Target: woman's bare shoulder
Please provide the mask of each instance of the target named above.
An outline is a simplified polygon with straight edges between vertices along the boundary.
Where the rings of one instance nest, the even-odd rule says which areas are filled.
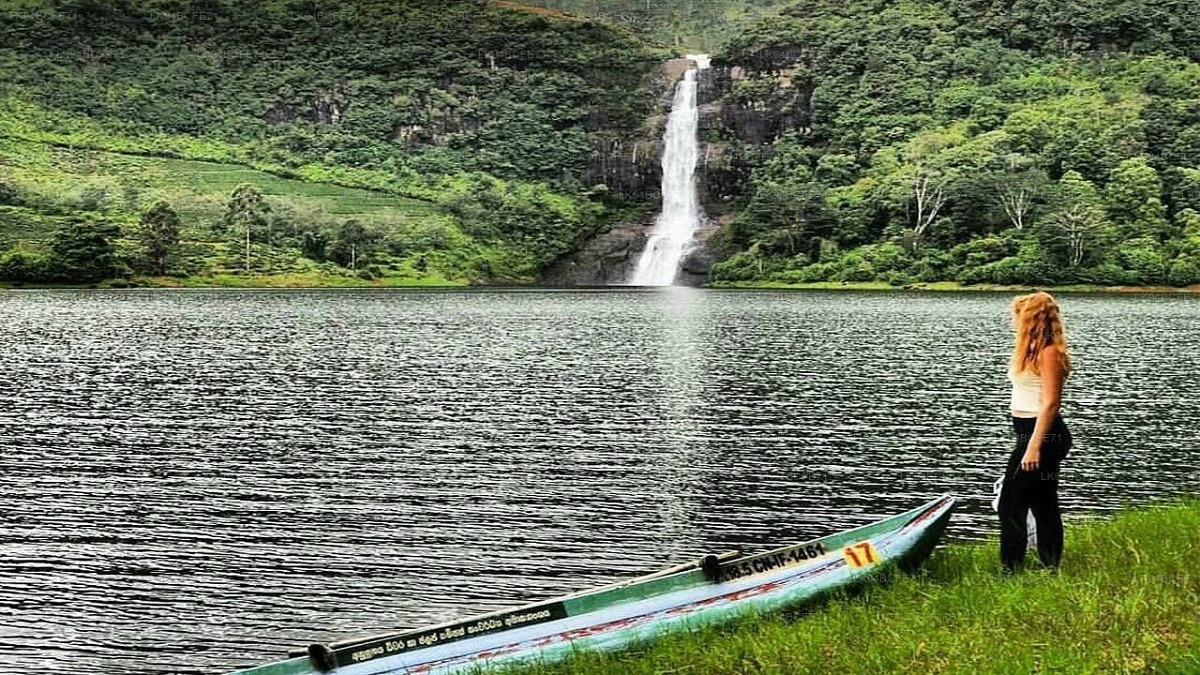
[[[1062,351],[1058,346],[1052,344],[1044,347],[1041,351],[1038,357],[1039,363],[1039,370],[1044,373],[1051,370],[1059,372],[1062,368],[1062,361],[1061,357]]]

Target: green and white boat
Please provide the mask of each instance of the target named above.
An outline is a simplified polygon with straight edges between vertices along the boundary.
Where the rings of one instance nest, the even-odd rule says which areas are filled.
[[[661,635],[719,623],[744,614],[799,606],[831,590],[871,580],[888,568],[913,569],[926,559],[938,542],[950,518],[956,500],[947,494],[902,514],[821,538],[745,557],[736,553],[706,556],[699,561],[600,588],[444,624],[345,641],[310,645],[305,655],[239,671],[236,675],[313,675],[330,672],[339,675],[444,675],[530,660],[558,660],[579,649],[614,649]]]

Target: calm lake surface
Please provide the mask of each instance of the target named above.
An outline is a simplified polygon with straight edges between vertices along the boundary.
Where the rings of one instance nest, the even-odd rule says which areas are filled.
[[[1011,340],[1007,294],[665,291],[0,291],[0,672],[215,673],[284,656],[287,649],[319,639],[421,625],[579,589],[720,550],[758,550],[866,523],[949,491],[963,499],[949,536],[976,539],[996,529],[989,500],[1012,443],[1005,366]],[[1200,299],[1187,295],[1060,295],[1076,366],[1062,406],[1077,443],[1063,466],[1063,510],[1075,520],[1200,489]]]

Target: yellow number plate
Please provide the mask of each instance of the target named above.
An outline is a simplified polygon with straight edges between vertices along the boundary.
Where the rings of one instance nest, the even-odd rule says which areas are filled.
[[[877,551],[870,541],[864,541],[843,548],[842,551],[843,556],[848,566],[856,569],[871,566],[880,562],[881,558]]]

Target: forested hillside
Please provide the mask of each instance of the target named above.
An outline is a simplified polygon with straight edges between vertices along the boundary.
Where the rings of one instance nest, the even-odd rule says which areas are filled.
[[[727,156],[752,158],[733,169],[710,166],[710,189],[736,197],[734,213],[717,238],[732,256],[713,270],[715,279],[727,281],[888,281],[896,284],[940,280],[1007,283],[1200,284],[1200,64],[1200,4],[1094,0],[1071,4],[976,1],[896,2],[854,0],[800,3],[742,33],[727,45],[711,77],[723,94],[721,116],[707,136]]]
[[[1200,284],[1200,23],[1200,0],[1163,5],[1133,0],[1086,0],[1070,5],[972,0],[944,2],[718,0],[539,0],[532,5],[504,1],[164,0],[26,0],[8,5],[0,22],[0,282],[74,282],[153,275],[195,280],[295,275],[295,282],[528,282],[616,219],[639,221],[654,201],[656,157],[645,140],[663,98],[651,83],[670,52],[646,47],[644,37],[686,52],[722,44],[701,80],[704,194],[721,229],[709,242],[719,253],[712,280],[729,283],[840,281],[1146,284]]]
[[[702,53],[718,50],[741,30],[757,21],[774,14],[781,8],[789,4],[788,0],[531,0],[531,4],[584,16],[600,17],[628,27],[644,38],[678,50]]]
[[[182,219],[162,235],[173,250],[176,241],[203,243],[207,256],[167,265],[167,271],[288,272],[303,257],[305,266],[347,267],[364,276],[391,275],[484,281],[526,281],[611,216],[612,199],[603,204],[583,180],[594,147],[637,130],[654,102],[643,81],[661,58],[624,29],[509,2],[383,0],[36,0],[8,6],[0,31],[0,277],[26,281],[83,280],[155,270],[147,250],[156,229],[143,221],[153,205]],[[366,188],[401,197],[402,207],[348,212],[314,197],[307,183]],[[84,238],[91,244],[113,237],[111,264],[81,276],[60,253],[71,250],[70,238],[89,227],[106,234]],[[126,162],[120,157],[132,155],[226,163],[254,178],[244,185],[196,181],[185,164]],[[272,183],[273,195],[253,168],[293,181]]]

